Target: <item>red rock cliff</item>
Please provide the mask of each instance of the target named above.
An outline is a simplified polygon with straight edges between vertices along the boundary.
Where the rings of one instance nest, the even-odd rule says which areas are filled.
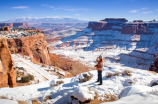
[[[154,23],[151,22],[147,23],[139,21],[135,21],[137,22],[128,23],[124,23],[122,26],[122,28],[121,33],[124,34],[154,34],[155,27],[156,28],[158,28],[158,23],[154,22],[156,23],[152,22]]]
[[[150,71],[154,71],[158,73],[158,52],[157,55],[154,55],[155,59],[153,64],[150,65],[149,70]]]
[[[29,28],[29,27],[28,23],[0,23],[0,27],[7,26],[11,27],[12,29],[12,27],[16,28],[20,28],[18,27],[23,28]]]
[[[10,87],[8,86],[12,87],[16,87],[16,72],[13,68],[13,61],[12,57],[8,48],[7,40],[3,37],[0,37],[0,88],[5,87]]]
[[[117,19],[113,18],[107,18],[103,20],[100,20],[100,22],[89,22],[88,27],[86,28],[90,28],[93,30],[91,31],[95,31],[110,30],[116,30],[121,31],[122,27],[122,24],[128,21],[124,18],[115,18]]]
[[[10,28],[7,26],[3,26],[1,29],[1,31],[10,31]]]
[[[13,27],[13,23],[0,23],[0,27],[6,26]]]
[[[47,46],[47,41],[46,43],[45,35],[42,33],[28,37],[19,38],[11,39],[6,40],[8,41],[8,45],[11,53],[14,54],[18,53],[21,54],[31,57],[31,59],[34,63],[35,62],[41,63],[49,65],[51,64],[50,60],[49,53]]]

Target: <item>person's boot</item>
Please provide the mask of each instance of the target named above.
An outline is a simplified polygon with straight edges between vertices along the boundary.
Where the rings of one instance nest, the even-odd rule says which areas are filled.
[[[98,85],[102,85],[100,82]]]

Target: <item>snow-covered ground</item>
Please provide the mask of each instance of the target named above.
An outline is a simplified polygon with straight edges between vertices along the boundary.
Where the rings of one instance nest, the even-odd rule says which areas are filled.
[[[34,75],[34,77],[35,81],[39,80],[40,82],[42,81],[51,80],[55,78],[57,78],[57,76],[53,75],[52,75],[45,70],[49,70],[47,69],[51,70],[55,70],[54,69],[50,67],[49,69],[48,66],[44,67],[41,66],[43,65],[40,65],[32,63],[30,59],[29,58],[29,57],[24,58],[24,57],[21,56],[23,55],[16,54],[11,55],[13,56],[14,62],[14,67],[23,67],[25,71],[29,74]]]
[[[81,78],[81,74],[71,78],[61,79],[57,79],[56,75],[52,75],[46,71],[39,65],[33,64],[30,60],[26,60],[20,56],[16,55],[13,55],[13,59],[15,60],[15,66],[21,67],[21,66],[25,68],[27,72],[35,75],[35,80],[40,79],[38,80],[44,81],[37,84],[32,85],[13,88],[0,88],[0,96],[2,95],[6,96],[11,99],[18,100],[22,100],[27,101],[31,103],[31,100],[37,98],[43,103],[58,104],[65,104],[72,101],[71,97],[70,99],[71,94],[75,95],[79,89],[85,87],[86,89],[88,88],[96,92],[100,96],[96,99],[103,100],[109,100],[105,95],[115,95],[118,100],[112,103],[117,104],[125,104],[131,102],[131,104],[141,103],[144,104],[150,103],[151,104],[156,104],[157,100],[156,98],[157,96],[153,93],[148,93],[157,90],[158,92],[158,86],[151,87],[152,83],[158,80],[158,75],[142,69],[146,69],[149,67],[144,64],[149,64],[153,58],[152,54],[156,53],[141,53],[137,52],[138,50],[142,52],[149,52],[149,48],[155,48],[151,47],[157,42],[155,41],[151,44],[145,43],[145,45],[140,42],[141,45],[136,46],[137,43],[134,42],[128,43],[128,41],[124,41],[123,44],[128,44],[123,46],[119,45],[123,42],[117,42],[111,40],[114,39],[119,39],[132,41],[138,40],[139,36],[132,36],[130,35],[121,37],[121,34],[117,31],[113,32],[113,31],[100,32],[90,33],[91,37],[95,34],[103,34],[108,35],[102,39],[102,37],[97,36],[91,40],[93,38],[85,38],[89,41],[88,48],[91,44],[91,48],[93,48],[93,44],[97,49],[91,49],[85,50],[72,47],[74,46],[69,47],[65,47],[60,49],[51,51],[51,53],[60,54],[67,56],[75,60],[79,60],[83,63],[92,66],[96,64],[95,60],[101,53],[104,57],[103,80],[103,85],[99,86],[95,81],[97,80],[97,71],[89,69],[91,74],[93,75],[92,79],[86,82],[79,82],[79,78]],[[107,49],[103,51],[98,48],[105,46],[95,43],[97,40],[101,40],[110,44],[113,48],[109,50]],[[126,69],[132,71],[132,77],[126,76],[121,76],[121,72]],[[78,33],[77,35],[71,36],[72,40],[82,37],[85,32],[89,34],[89,30]],[[120,73],[119,76],[113,76],[110,78],[105,78],[106,74],[110,72],[113,73],[117,71]],[[64,84],[60,84],[59,86],[50,86],[50,83],[53,82],[59,81],[63,80]],[[45,102],[41,101],[48,95],[50,95],[52,99]],[[69,41],[69,37],[67,37],[61,41]],[[148,37],[144,36],[143,40],[144,39],[148,40]],[[107,37],[113,35],[114,33],[115,37]],[[157,35],[149,36],[153,38]],[[151,57],[151,59],[146,61],[146,59]],[[50,80],[45,82],[45,78]],[[108,41],[104,41],[104,39],[109,39]],[[111,46],[106,45],[106,48]],[[136,65],[139,63],[139,67]],[[144,45],[144,47],[140,46]],[[144,65],[140,65],[142,63]],[[74,94],[74,90],[76,93]],[[119,96],[121,97],[119,100]],[[157,40],[157,38],[154,39]]]
[[[101,100],[107,99],[105,95],[111,94],[109,95],[115,95],[118,99],[119,95],[124,88],[129,87],[136,85],[141,85],[145,87],[150,86],[151,86],[151,82],[155,81],[153,80],[158,80],[158,74],[154,75],[154,74],[144,70],[145,71],[141,70],[129,68],[128,69],[132,71],[132,75],[131,77],[127,76],[122,76],[120,73],[120,76],[114,76],[110,78],[107,78],[105,77],[108,72],[118,71],[121,73],[123,66],[122,67],[110,68],[104,68],[103,75],[103,85],[99,86],[97,85],[99,84],[94,82],[97,80],[97,72],[95,71],[90,71],[90,72],[93,76],[93,78],[89,81],[80,83],[79,81],[80,75],[76,76],[77,77],[62,79],[64,82],[65,83],[58,86],[52,87],[50,87],[50,83],[51,81],[42,82],[38,84],[35,84],[27,86],[12,88],[1,88],[0,91],[0,95],[6,96],[10,98],[11,99],[18,100],[22,100],[27,101],[31,103],[31,100],[37,98],[41,101],[43,100],[45,96],[50,95],[52,99],[47,101],[47,103],[58,104],[66,104],[66,103],[71,101],[70,96],[74,91],[74,90],[80,86],[85,87],[87,87],[98,93],[98,95],[101,97],[97,98]],[[131,84],[128,82],[132,80],[136,80],[135,84]],[[55,79],[55,78],[52,80],[61,80],[59,79]],[[151,87],[149,88],[154,90],[154,88]],[[150,90],[144,90],[147,91],[152,91]]]

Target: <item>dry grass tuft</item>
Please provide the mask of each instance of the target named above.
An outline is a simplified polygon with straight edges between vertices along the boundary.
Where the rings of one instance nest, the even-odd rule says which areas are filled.
[[[113,76],[119,76],[119,72],[117,70],[114,74],[113,72]]]
[[[126,69],[122,71],[122,75],[125,76],[132,76],[132,71]]]
[[[33,99],[32,102],[32,104],[41,104],[38,99]]]
[[[117,99],[115,95],[105,95],[105,99],[103,100],[98,100],[98,97],[101,97],[97,94],[94,99],[95,100],[93,100],[88,103],[85,104],[99,104],[105,102],[110,102],[118,100]]]
[[[56,81],[56,84],[50,86],[54,87],[52,86],[57,86],[64,83],[64,81],[62,80]]]
[[[111,73],[107,73],[106,76],[106,78],[109,78],[114,75]]]
[[[0,99],[9,99],[9,98],[3,95],[1,97],[0,95]]]
[[[46,96],[43,100],[45,102],[48,100],[52,99],[50,95]]]
[[[107,73],[106,78],[110,78],[112,76],[119,76],[119,72],[117,71],[114,73]]]

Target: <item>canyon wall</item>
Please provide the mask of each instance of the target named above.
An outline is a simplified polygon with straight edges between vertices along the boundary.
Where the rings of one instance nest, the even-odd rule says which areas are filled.
[[[14,54],[20,54],[25,55],[31,57],[31,61],[35,62],[36,63],[41,63],[49,65],[51,64],[49,54],[49,50],[47,46],[47,43],[45,39],[45,35],[42,33],[37,34],[39,35],[32,35],[34,36],[20,38],[10,39],[6,40],[8,41],[8,46],[9,48],[11,53]]]
[[[123,18],[118,19],[112,18],[107,18],[103,20],[101,20],[98,22],[89,22],[88,27],[86,28],[91,28],[92,31],[96,31],[109,30],[114,30],[114,31],[116,30],[121,31],[121,34],[154,34],[156,30],[157,32],[158,30],[157,31],[158,26],[158,22],[151,21],[149,22],[144,22],[141,20],[135,20],[132,22],[127,22],[129,21]]]
[[[149,70],[152,71],[154,71],[158,73],[158,52],[157,55],[154,55],[155,58],[154,63],[150,64]]]
[[[124,34],[154,34],[155,33],[155,29],[158,28],[158,23],[154,22],[146,22],[148,23],[142,22],[134,22],[132,23],[124,23],[122,26],[122,28],[121,33]]]
[[[12,87],[16,87],[16,70],[13,69],[13,60],[9,50],[8,47],[6,38],[2,37],[0,37],[0,88],[5,87],[10,87],[8,86]]]
[[[17,28],[29,28],[29,27],[28,23],[0,23],[0,27],[7,26],[11,28],[14,28],[12,27]]]
[[[98,22],[89,22],[88,27],[86,28],[91,28],[92,31],[96,31],[109,30],[119,30],[119,32],[122,28],[122,24],[128,21],[124,18],[122,19],[121,17],[121,19],[107,18],[103,20],[101,20]]]

